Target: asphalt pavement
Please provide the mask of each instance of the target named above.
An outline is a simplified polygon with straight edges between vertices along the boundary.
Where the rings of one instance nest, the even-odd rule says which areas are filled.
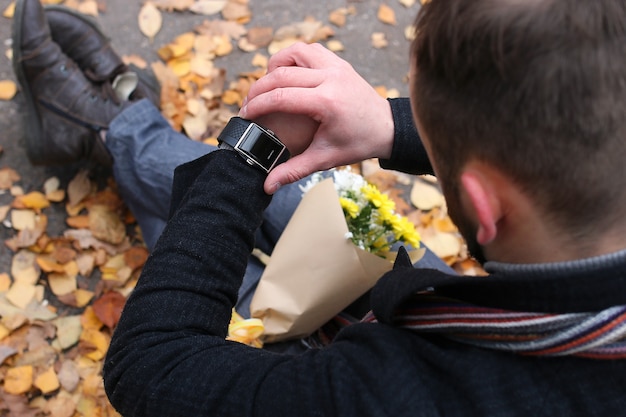
[[[411,24],[419,8],[419,1],[407,8],[397,0],[372,0],[350,1],[345,0],[309,1],[279,0],[248,0],[253,17],[246,27],[270,26],[276,29],[294,22],[301,21],[310,16],[331,26],[335,32],[333,39],[341,41],[345,49],[338,54],[352,64],[357,71],[373,85],[396,89],[404,96],[408,94],[407,80],[409,43],[404,36],[405,28]],[[196,15],[190,12],[164,12],[162,28],[151,43],[140,31],[136,20],[143,2],[138,0],[98,0],[105,10],[98,15],[98,20],[104,31],[110,37],[114,49],[121,55],[137,54],[150,63],[159,60],[156,52],[158,48],[170,42],[178,35],[189,31],[206,20],[212,20],[220,17]],[[0,168],[8,166],[18,171],[22,179],[17,183],[26,191],[41,190],[45,180],[56,175],[61,181],[61,185],[64,189],[81,164],[59,167],[33,166],[26,157],[21,116],[24,109],[22,96],[19,92],[12,101],[0,101],[0,145],[4,150],[0,157]],[[246,53],[236,49],[232,54],[216,59],[215,66],[226,69],[228,80],[235,80],[238,73],[255,69],[251,63],[252,53]],[[11,47],[11,19],[0,16],[0,80],[15,79],[7,52]],[[58,203],[45,210],[49,220],[48,233],[53,236],[65,229],[65,205]],[[357,13],[348,16],[346,25],[338,28],[329,23],[329,12],[342,7],[354,7]],[[385,4],[394,10],[397,23],[392,25],[381,22],[376,16],[380,4]],[[12,254],[4,244],[0,244],[0,273],[9,272]],[[378,50],[372,46],[371,35],[375,32],[384,32],[389,46]],[[0,224],[0,238],[2,242],[14,235],[15,231]],[[9,203],[13,198],[7,193],[0,192],[0,206]],[[13,1],[0,0],[0,12],[4,11]],[[103,178],[109,174],[105,169],[101,173]],[[260,50],[267,56],[267,51]]]

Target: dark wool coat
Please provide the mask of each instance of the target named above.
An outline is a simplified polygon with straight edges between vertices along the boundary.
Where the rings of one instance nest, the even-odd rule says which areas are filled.
[[[262,214],[271,199],[263,191],[264,175],[230,151],[217,150],[176,170],[170,222],[145,266],[138,284],[129,299],[109,349],[104,369],[105,386],[111,402],[125,417],[208,416],[344,416],[482,416],[626,416],[626,361],[603,361],[571,357],[555,358],[528,357],[461,344],[436,335],[415,333],[395,327],[389,320],[395,307],[405,298],[419,289],[433,286],[443,293],[479,304],[529,311],[569,312],[599,310],[615,304],[626,304],[626,265],[623,261],[592,263],[584,270],[553,273],[496,273],[486,278],[452,277],[436,271],[399,268],[387,274],[376,286],[372,295],[372,307],[382,324],[355,324],[342,331],[330,346],[295,356],[278,354],[224,340],[232,310]],[[382,165],[425,172],[430,168],[411,124],[408,100],[392,101],[397,132],[395,154]]]

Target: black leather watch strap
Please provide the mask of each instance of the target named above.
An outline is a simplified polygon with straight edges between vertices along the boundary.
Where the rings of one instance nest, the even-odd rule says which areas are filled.
[[[232,117],[227,124],[220,134],[218,138],[219,141],[222,141],[234,148],[250,124],[251,122],[247,120],[243,119],[239,117]]]
[[[257,166],[267,173],[277,165],[282,163],[288,160],[290,156],[289,152],[285,145],[277,138],[273,132],[251,121],[237,117],[232,117],[218,137],[221,148],[224,144],[231,147],[243,157],[249,164]]]

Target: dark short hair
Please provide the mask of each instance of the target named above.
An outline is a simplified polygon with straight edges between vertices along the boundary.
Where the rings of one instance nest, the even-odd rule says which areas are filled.
[[[585,228],[607,228],[626,212],[626,2],[622,0],[433,0],[421,7],[416,20],[416,36],[411,48],[414,71],[411,83],[415,112],[431,143],[433,156],[441,177],[453,181],[468,158],[476,158],[495,166],[514,180],[553,220],[569,230],[579,229],[581,236],[586,233]]]

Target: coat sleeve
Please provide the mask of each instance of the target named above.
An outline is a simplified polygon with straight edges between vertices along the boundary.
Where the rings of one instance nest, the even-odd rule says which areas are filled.
[[[433,170],[420,137],[414,124],[410,102],[408,98],[388,99],[392,111],[395,129],[394,134],[394,141],[391,158],[387,160],[380,160],[381,167],[385,169],[392,169],[412,174],[433,174]]]
[[[231,313],[253,244],[254,233],[262,220],[262,212],[272,198],[263,192],[264,173],[246,164],[235,152],[218,150],[180,167],[176,170],[170,220],[145,265],[137,285],[127,302],[112,339],[103,370],[106,391],[113,406],[125,417],[144,416],[246,416],[309,415],[362,415],[365,409],[376,409],[376,397],[368,397],[358,404],[350,403],[350,411],[341,409],[345,404],[338,396],[352,398],[365,386],[355,376],[354,365],[361,366],[352,353],[343,353],[352,343],[340,343],[332,349],[312,350],[300,356],[281,355],[225,340]]]

